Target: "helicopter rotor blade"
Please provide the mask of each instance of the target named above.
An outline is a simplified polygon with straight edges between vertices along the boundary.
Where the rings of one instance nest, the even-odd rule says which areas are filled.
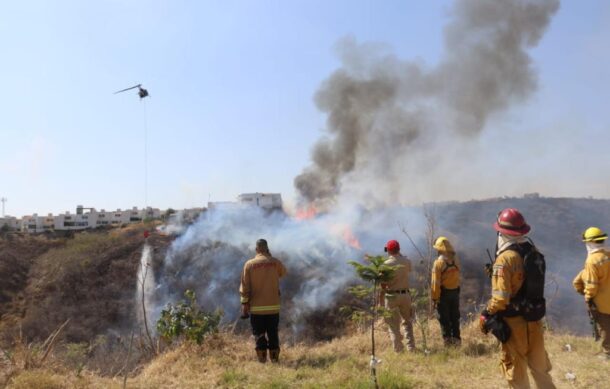
[[[116,92],[113,93],[115,94],[121,93],[123,92],[137,88],[140,88],[141,86],[141,84],[140,84],[121,90],[120,90]]]

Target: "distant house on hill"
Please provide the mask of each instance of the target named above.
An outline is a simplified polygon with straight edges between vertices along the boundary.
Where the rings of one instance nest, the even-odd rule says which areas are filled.
[[[523,198],[526,199],[538,199],[540,198],[540,194],[536,192],[532,192],[534,193],[527,193],[523,195]]]
[[[237,197],[237,201],[230,201],[208,202],[208,209],[212,210],[217,209],[221,209],[234,208],[242,206],[253,206],[261,208],[265,210],[282,210],[282,199],[280,193],[261,193],[257,192],[255,193],[245,193],[241,194]]]
[[[258,207],[269,210],[278,209],[282,209],[282,201],[280,193],[257,193],[246,193],[238,195],[238,202],[242,204],[258,206]]]
[[[6,217],[0,217],[0,228],[5,228],[11,230],[20,230],[21,228],[21,221],[18,219],[14,217],[8,216],[4,216]]]

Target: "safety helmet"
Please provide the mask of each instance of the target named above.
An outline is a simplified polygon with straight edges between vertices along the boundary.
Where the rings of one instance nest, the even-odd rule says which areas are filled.
[[[496,223],[495,222],[493,226],[495,230],[503,234],[513,236],[519,236],[527,234],[530,230],[530,226],[526,222],[523,216],[517,209],[512,208],[508,208],[501,211],[498,215]]]
[[[386,243],[385,247],[385,251],[388,252],[396,252],[400,251],[400,245],[398,241],[396,240],[390,240]]]
[[[585,242],[593,242],[600,243],[608,239],[608,234],[603,232],[600,228],[596,227],[589,227],[583,232],[582,237],[582,241]]]
[[[433,246],[433,248],[439,251],[444,252],[454,252],[454,250],[451,244],[447,238],[443,236],[439,236],[436,240]]]

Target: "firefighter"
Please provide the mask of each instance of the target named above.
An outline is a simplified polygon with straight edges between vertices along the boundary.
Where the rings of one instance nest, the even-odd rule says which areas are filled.
[[[433,246],[437,250],[439,255],[433,266],[431,278],[431,294],[434,306],[437,310],[443,338],[445,346],[461,344],[460,329],[459,292],[460,294],[460,266],[454,250],[449,240],[442,236],[437,238]]]
[[[382,284],[382,291],[384,306],[392,315],[384,319],[389,328],[389,332],[393,345],[394,351],[401,352],[405,349],[402,343],[403,336],[400,329],[401,321],[404,328],[407,341],[407,351],[415,351],[415,344],[412,321],[412,309],[411,298],[409,292],[409,276],[411,269],[411,263],[409,259],[401,255],[399,242],[395,240],[391,240],[386,243],[385,250],[388,254],[388,258],[385,262],[386,265],[394,266],[398,266],[394,276],[390,282]]]
[[[556,388],[549,373],[552,367],[544,346],[543,325],[541,320],[533,321],[528,321],[524,318],[525,312],[519,309],[518,293],[524,284],[526,275],[524,267],[524,257],[519,250],[523,247],[529,247],[529,250],[536,249],[527,237],[530,227],[520,212],[512,207],[500,212],[493,228],[498,232],[496,259],[493,266],[492,281],[492,296],[481,316],[479,324],[482,332],[486,334],[492,322],[501,323],[503,327],[499,338],[504,338],[501,347],[501,368],[504,376],[511,388],[530,388],[527,371],[528,367],[538,388]],[[510,330],[508,340],[506,340],[506,326]]]
[[[280,352],[278,330],[280,306],[280,300],[279,279],[286,274],[286,269],[281,261],[271,256],[266,239],[259,239],[256,243],[256,256],[245,263],[241,277],[240,292],[243,319],[249,317],[256,345],[255,350],[259,362],[263,363],[267,362],[267,351],[271,362],[275,363],[279,361]]]
[[[597,227],[590,227],[582,234],[582,239],[585,243],[588,254],[582,274],[582,279],[584,283],[584,297],[592,316],[596,323],[602,340],[602,349],[604,353],[602,357],[610,359],[610,252],[604,244],[609,236]]]

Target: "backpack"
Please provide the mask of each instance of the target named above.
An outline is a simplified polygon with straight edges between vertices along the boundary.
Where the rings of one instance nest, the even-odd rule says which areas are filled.
[[[531,241],[510,246],[505,250],[513,250],[518,252],[523,259],[524,275],[524,280],[522,286],[512,299],[504,315],[508,317],[521,315],[527,321],[537,321],[543,318],[546,312],[546,302],[544,296],[545,277],[546,267],[544,256],[534,245]]]
[[[460,270],[458,266],[456,265],[455,260],[450,264],[449,265],[446,261],[444,264],[444,267],[441,272],[441,274],[444,274],[448,269],[453,267],[457,269],[458,271]]]

